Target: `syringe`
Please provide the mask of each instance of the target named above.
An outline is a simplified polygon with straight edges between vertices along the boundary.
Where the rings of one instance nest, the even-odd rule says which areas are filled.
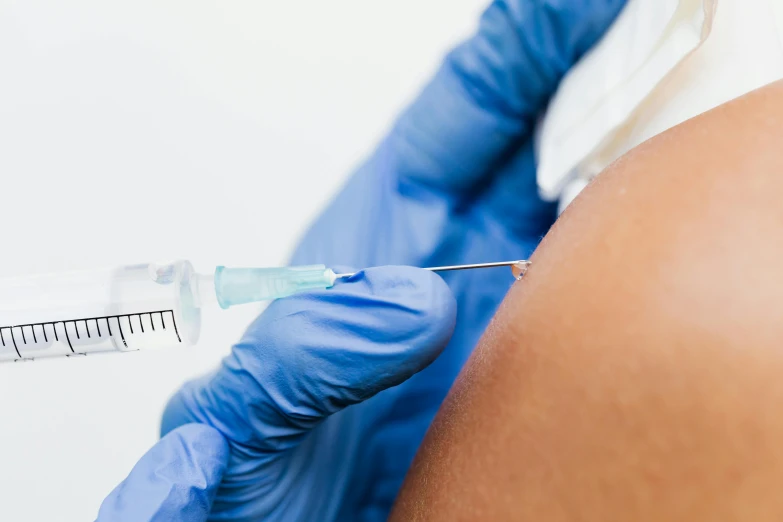
[[[100,352],[123,352],[178,345],[191,345],[197,343],[200,333],[202,308],[214,303],[225,309],[235,305],[265,301],[288,296],[303,290],[331,288],[338,279],[350,277],[354,274],[338,274],[323,265],[269,268],[228,268],[220,266],[211,275],[197,274],[189,261],[177,261],[172,263],[123,266],[111,269],[0,279],[0,361],[15,361],[46,357],[85,355]],[[428,268],[434,271],[510,266],[517,277],[525,271],[530,262],[524,261]]]

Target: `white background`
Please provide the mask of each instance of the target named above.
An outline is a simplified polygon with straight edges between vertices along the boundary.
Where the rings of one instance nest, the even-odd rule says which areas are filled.
[[[301,231],[383,134],[399,110],[411,99],[436,67],[443,52],[474,29],[484,0],[444,0],[249,2],[136,2],[0,0],[0,276],[187,258],[205,272],[216,265],[272,265],[284,262]],[[216,365],[257,309],[207,314],[201,343],[196,348],[0,365],[0,520],[92,520],[103,497],[124,477],[157,436],[159,417],[168,396],[186,379]]]

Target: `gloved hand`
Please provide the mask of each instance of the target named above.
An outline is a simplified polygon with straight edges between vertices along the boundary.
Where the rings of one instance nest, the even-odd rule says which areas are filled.
[[[309,474],[310,465],[316,460],[337,484],[351,471],[341,465],[341,451],[320,444],[333,440],[334,432],[320,421],[350,405],[367,399],[384,389],[395,386],[429,364],[447,344],[455,323],[456,308],[454,298],[443,280],[428,271],[407,267],[387,267],[366,270],[330,290],[305,294],[272,303],[252,325],[215,373],[188,384],[173,400],[164,419],[164,432],[196,415],[203,424],[188,424],[172,430],[140,460],[127,479],[110,494],[101,507],[98,522],[159,521],[204,522],[210,516],[242,520],[279,519],[322,520],[339,505],[339,499],[309,494],[318,490],[322,474]],[[351,447],[361,443],[362,429],[348,434]],[[213,501],[222,477],[221,496]]]
[[[360,267],[393,264],[424,266],[527,258],[556,217],[555,204],[542,202],[537,195],[532,133],[537,118],[565,73],[596,42],[622,8],[626,0],[496,0],[484,14],[477,35],[450,53],[437,75],[400,119],[371,159],[358,170],[305,237],[291,262],[295,264],[319,263]],[[298,429],[312,427],[313,420],[370,394],[330,395],[342,384],[351,382],[339,363],[312,363],[339,348],[363,340],[363,352],[383,354],[401,340],[395,328],[382,328],[382,319],[351,329],[353,315],[363,320],[367,300],[357,297],[347,313],[283,332],[265,314],[216,376],[188,384],[172,401],[163,419],[164,434],[180,424],[199,422],[215,427],[227,440],[232,454],[212,510],[214,520],[385,520],[420,441],[451,384],[513,280],[506,269],[449,273],[446,278],[457,298],[460,317],[451,343],[437,362],[403,384],[329,417],[305,436]],[[263,365],[281,355],[276,344],[300,351],[297,338],[308,339],[303,357],[286,358],[271,369]],[[356,360],[370,367],[348,366],[362,378],[391,370],[366,355]],[[302,420],[295,430],[280,428],[281,419]],[[293,389],[303,381],[303,396]],[[201,520],[182,516],[179,521]]]
[[[165,436],[141,458],[130,474],[103,502],[96,522],[112,522],[169,521],[202,522],[207,520],[212,508],[213,501],[229,460],[229,444],[218,430],[204,424],[189,424],[180,427]]]

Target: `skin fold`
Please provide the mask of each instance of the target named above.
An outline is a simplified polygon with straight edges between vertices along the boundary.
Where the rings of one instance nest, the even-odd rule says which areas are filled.
[[[672,521],[770,521],[783,519],[783,167],[783,83],[775,83],[737,99],[655,137],[610,166],[564,213],[533,256],[533,265],[523,280],[515,284],[451,391],[421,447],[396,504],[391,520]]]

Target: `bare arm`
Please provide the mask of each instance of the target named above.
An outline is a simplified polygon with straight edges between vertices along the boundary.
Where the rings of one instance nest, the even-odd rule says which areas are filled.
[[[783,84],[774,84],[705,114],[651,140],[616,163],[571,206],[542,244],[525,279],[516,284],[439,412],[402,490],[391,520],[679,521],[712,520],[770,521],[783,519],[783,266]]]

